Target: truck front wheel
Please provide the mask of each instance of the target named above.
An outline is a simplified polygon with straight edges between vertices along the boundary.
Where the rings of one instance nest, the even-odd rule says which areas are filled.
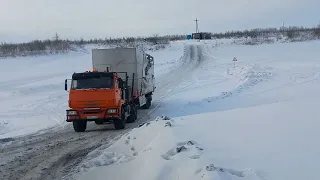
[[[141,107],[144,109],[149,109],[151,107],[152,97],[153,96],[150,95],[146,96],[146,104],[145,104]]]
[[[121,118],[116,120],[114,120],[114,123],[115,129],[119,130],[120,129],[124,129],[125,127],[126,120],[125,117],[125,113],[122,107],[121,114]]]
[[[77,132],[84,132],[86,130],[87,122],[88,121],[73,121],[73,127],[76,133]]]

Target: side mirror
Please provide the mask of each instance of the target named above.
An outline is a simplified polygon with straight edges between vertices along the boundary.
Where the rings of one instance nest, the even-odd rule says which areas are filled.
[[[65,90],[66,92],[68,88],[67,83],[67,79],[65,79]]]
[[[119,88],[122,89],[123,89],[123,84],[122,80],[119,84]]]

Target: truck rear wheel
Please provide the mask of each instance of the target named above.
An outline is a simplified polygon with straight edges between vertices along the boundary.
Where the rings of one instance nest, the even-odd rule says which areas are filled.
[[[141,107],[144,109],[149,109],[151,106],[152,99],[151,95],[147,95],[149,96],[146,96],[146,104],[145,104]]]
[[[136,118],[137,120],[137,109],[135,105],[131,105],[131,107],[132,111],[131,111],[130,115],[127,120],[128,123],[131,123],[135,122]]]
[[[73,121],[73,127],[76,133],[77,132],[84,132],[86,130],[87,122],[88,121]]]
[[[138,109],[136,105],[135,107],[135,120],[137,120],[138,114],[137,116],[138,113]]]
[[[125,127],[126,120],[125,117],[125,113],[122,107],[121,114],[121,118],[116,120],[114,120],[114,123],[115,129],[119,130],[120,129],[124,129]]]

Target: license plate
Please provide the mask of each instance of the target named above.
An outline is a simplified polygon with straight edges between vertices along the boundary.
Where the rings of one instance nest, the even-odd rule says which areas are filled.
[[[98,116],[87,116],[87,119],[98,119]]]

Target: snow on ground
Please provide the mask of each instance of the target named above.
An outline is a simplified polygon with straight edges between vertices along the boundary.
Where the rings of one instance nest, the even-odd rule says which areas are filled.
[[[64,79],[69,78],[73,72],[85,69],[90,66],[90,54],[86,54],[78,52],[74,52],[66,55],[63,55],[17,58],[1,59],[0,73],[2,78],[0,80],[0,91],[2,95],[0,98],[1,102],[0,107],[0,117],[1,121],[7,121],[6,125],[0,124],[0,138],[16,136],[22,135],[26,133],[31,133],[52,126],[59,125],[64,123],[64,113],[67,106],[67,94],[64,90]]]
[[[46,129],[52,127],[61,128],[66,124],[65,119],[65,111],[68,107],[67,103],[68,99],[68,93],[64,91],[64,80],[71,78],[73,72],[81,72],[92,69],[91,54],[91,48],[103,48],[100,46],[87,46],[86,51],[78,52],[73,52],[62,55],[57,55],[33,57],[25,57],[1,59],[0,62],[0,114],[0,139],[24,135]],[[156,65],[155,74],[158,78],[163,74],[165,69],[169,69],[176,65],[183,51],[183,43],[179,42],[173,42],[164,49],[150,52],[155,58]],[[170,57],[164,56],[169,53]]]
[[[295,43],[286,43],[264,44],[257,46],[248,46],[216,41],[202,41],[201,43],[187,42],[185,44],[201,44],[202,50],[201,62],[183,78],[167,96],[163,97],[158,108],[153,111],[152,116],[168,115],[172,119],[166,120],[160,118],[133,130],[109,147],[102,147],[92,153],[79,165],[80,179],[103,179],[107,177],[111,179],[187,179],[254,180],[281,180],[285,179],[296,180],[304,179],[313,180],[319,179],[320,145],[317,142],[320,125],[319,121],[320,115],[318,108],[320,104],[320,72],[319,53],[320,41],[314,41]],[[234,68],[232,60],[235,56],[239,60]]]

